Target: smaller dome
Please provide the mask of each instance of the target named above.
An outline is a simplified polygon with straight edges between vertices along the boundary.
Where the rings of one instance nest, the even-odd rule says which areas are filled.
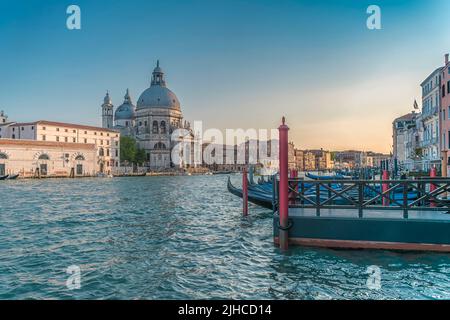
[[[115,112],[115,120],[131,120],[135,118],[136,116],[136,108],[133,104],[131,100],[131,99],[128,88],[125,97],[124,103],[117,108]]]

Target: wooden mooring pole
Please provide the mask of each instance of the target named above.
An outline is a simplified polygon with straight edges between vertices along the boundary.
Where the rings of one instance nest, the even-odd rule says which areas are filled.
[[[288,135],[289,127],[285,123],[285,117],[282,118],[282,123],[278,129],[279,131],[279,174],[280,178],[279,183],[279,215],[280,219],[279,240],[281,250],[288,250],[288,219],[289,203],[288,180]]]
[[[247,171],[245,167],[244,167],[242,176],[243,176],[242,184],[243,196],[243,217],[248,216],[248,188]]]

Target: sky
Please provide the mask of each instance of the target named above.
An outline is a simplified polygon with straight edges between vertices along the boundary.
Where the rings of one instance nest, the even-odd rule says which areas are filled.
[[[67,1],[57,0],[0,0],[0,107],[14,121],[52,120],[101,126],[101,105],[105,92],[109,91],[115,106],[121,105],[127,87],[135,103],[150,83],[151,73],[158,58],[165,73],[168,86],[179,98],[185,119],[192,122],[202,120],[204,128],[267,128],[277,128],[284,115],[290,128],[289,136],[298,148],[321,148],[335,150],[353,149],[390,152],[392,143],[392,119],[411,111],[415,98],[421,106],[420,83],[444,62],[444,54],[450,51],[450,0],[337,0],[333,1],[253,0],[126,0]],[[381,30],[370,30],[366,27],[367,7],[373,4],[381,8]],[[81,30],[68,30],[66,9],[73,3],[81,8]]]

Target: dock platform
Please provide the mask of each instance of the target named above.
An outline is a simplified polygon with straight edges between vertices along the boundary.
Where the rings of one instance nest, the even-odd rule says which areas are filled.
[[[335,248],[358,249],[375,249],[450,252],[450,209],[448,200],[441,197],[445,193],[450,193],[450,179],[443,178],[415,181],[343,181],[339,190],[329,188],[329,181],[308,181],[311,190],[317,190],[317,194],[312,197],[305,194],[304,188],[298,185],[305,182],[294,179],[289,179],[288,226],[280,228],[280,217],[278,211],[278,193],[274,194],[274,212],[273,223],[275,244],[279,244],[280,231],[288,233],[288,243],[294,245]],[[416,199],[411,199],[406,196],[411,189],[419,191]],[[319,191],[325,187],[329,189],[329,195]],[[399,199],[393,193],[399,193],[405,195]],[[338,198],[342,198],[338,205],[332,201]],[[381,204],[385,198],[389,201],[388,205]],[[367,196],[368,188],[375,193]],[[386,186],[383,191],[382,184]]]
[[[289,211],[289,243],[295,245],[335,248],[360,249],[377,249],[450,252],[450,214],[426,210],[410,213],[408,219],[403,219],[403,212],[374,210],[366,210],[363,218],[359,217],[358,210],[345,209],[341,210],[325,209],[321,210],[321,214],[317,217],[315,209],[295,208]],[[278,245],[279,225],[279,217],[276,213],[273,220],[274,230],[274,242]]]

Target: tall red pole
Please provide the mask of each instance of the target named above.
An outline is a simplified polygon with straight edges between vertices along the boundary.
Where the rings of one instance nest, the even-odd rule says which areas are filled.
[[[245,167],[244,166],[243,173],[242,189],[243,191],[243,216],[247,216],[248,214],[248,188],[247,171]]]
[[[385,195],[384,194],[382,201],[383,205],[384,206],[389,206],[390,200],[389,202],[389,197],[389,193]],[[387,170],[383,170],[382,176],[382,180],[384,181],[389,180],[389,171]],[[382,191],[383,193],[387,191],[389,188],[389,184],[387,183],[382,183]],[[387,196],[388,198],[385,198],[384,196]]]
[[[434,166],[430,171],[430,178],[436,178],[437,174],[436,168]],[[437,188],[437,186],[435,184],[431,183],[430,186],[430,193],[435,191]],[[430,207],[436,207],[436,202],[432,199],[435,197],[432,197],[430,201]]]
[[[285,117],[282,118],[282,123],[278,129],[279,131],[279,174],[280,178],[279,185],[279,206],[280,226],[279,235],[280,249],[284,250],[288,250],[288,232],[287,228],[288,224],[289,197],[288,190],[288,135],[289,127],[285,123]]]

